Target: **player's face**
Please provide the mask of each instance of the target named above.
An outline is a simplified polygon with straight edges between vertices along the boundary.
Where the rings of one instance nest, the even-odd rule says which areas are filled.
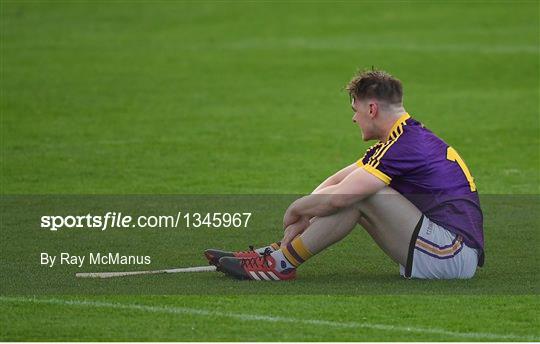
[[[361,131],[363,140],[366,141],[376,138],[373,128],[372,118],[370,115],[370,107],[369,102],[353,99],[351,104],[354,114],[352,118],[353,122],[357,124]]]

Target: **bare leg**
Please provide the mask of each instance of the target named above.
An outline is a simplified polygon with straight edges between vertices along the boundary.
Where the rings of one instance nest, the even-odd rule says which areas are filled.
[[[406,265],[407,258],[410,241],[415,228],[422,214],[414,205],[403,196],[391,188],[385,188],[354,206],[340,211],[332,215],[316,219],[301,235],[302,241],[311,252],[315,254],[345,237],[359,223],[365,228],[375,241],[389,257],[399,264]]]
[[[349,207],[329,216],[321,217],[316,218],[304,232],[300,236],[304,244],[313,255],[321,251],[327,247],[337,242],[347,236],[356,225],[361,215],[359,211],[354,207]]]
[[[422,213],[408,200],[402,195],[390,187],[386,187],[377,193],[359,203],[359,209],[362,214],[359,220],[359,222],[386,254],[396,262],[404,266],[406,265],[410,242],[413,232],[421,217]]]

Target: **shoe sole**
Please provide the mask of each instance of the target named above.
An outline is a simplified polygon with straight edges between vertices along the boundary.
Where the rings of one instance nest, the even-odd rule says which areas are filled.
[[[212,255],[206,252],[204,254],[206,258],[208,261],[209,265],[213,265],[219,268],[219,260],[215,257]]]

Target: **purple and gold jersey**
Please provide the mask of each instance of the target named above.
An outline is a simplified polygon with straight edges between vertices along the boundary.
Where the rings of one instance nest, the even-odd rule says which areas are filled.
[[[468,246],[483,251],[484,244],[483,233],[483,217],[474,180],[464,162],[456,151],[417,121],[411,118],[408,114],[404,114],[394,125],[386,142],[379,142],[368,149],[363,157],[356,163],[361,167],[381,180],[400,193],[410,201],[427,217],[434,222],[452,232],[461,235]],[[480,266],[484,260],[480,259]]]

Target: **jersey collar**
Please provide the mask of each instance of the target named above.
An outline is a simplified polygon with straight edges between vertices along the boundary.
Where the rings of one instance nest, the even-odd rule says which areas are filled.
[[[388,134],[385,141],[386,142],[389,140],[391,135],[396,132],[397,128],[402,124],[408,119],[412,117],[407,113],[404,113],[394,124]]]

